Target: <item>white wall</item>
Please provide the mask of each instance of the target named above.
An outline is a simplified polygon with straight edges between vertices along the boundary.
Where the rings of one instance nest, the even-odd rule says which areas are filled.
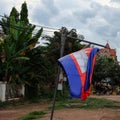
[[[6,83],[4,82],[0,82],[0,101],[4,102],[6,100],[5,97],[6,85]]]

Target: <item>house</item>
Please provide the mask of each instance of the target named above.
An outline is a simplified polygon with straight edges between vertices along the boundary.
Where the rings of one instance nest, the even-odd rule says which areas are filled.
[[[108,42],[105,46],[105,48],[100,49],[99,54],[101,56],[106,56],[111,58],[117,61],[116,49],[111,49],[109,44]]]

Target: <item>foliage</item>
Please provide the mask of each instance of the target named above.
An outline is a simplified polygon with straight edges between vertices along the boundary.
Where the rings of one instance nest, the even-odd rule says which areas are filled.
[[[110,81],[107,82],[111,85],[120,85],[120,67],[117,61],[115,61],[111,58],[107,57],[102,57],[98,56],[96,60],[96,62],[94,70],[93,79],[93,83],[98,82],[103,82],[101,81],[107,79],[105,78],[110,78]]]
[[[32,33],[35,28],[35,26],[30,24],[26,24],[27,14],[27,7],[24,12],[24,10],[20,11],[26,13],[26,19],[25,18],[21,20],[18,15],[20,15],[14,7],[11,12],[9,17],[6,17],[0,21],[1,25],[2,23],[3,30],[5,30],[5,34],[6,34],[4,39],[3,42],[0,43],[0,58],[1,56],[0,65],[1,65],[0,69],[0,73],[1,79],[2,81],[15,82],[23,82],[23,76],[28,68],[23,66],[23,64],[26,60],[30,60],[29,59],[26,55],[26,53],[32,49],[33,49],[42,33],[42,29],[39,30],[36,35],[33,36]],[[27,4],[24,3],[22,6]]]
[[[57,63],[57,59],[58,59],[60,55],[61,41],[61,31],[57,32],[55,32],[53,37],[49,36],[46,36],[42,39],[44,39],[46,45],[45,46],[41,46],[37,47],[34,49],[30,51],[25,55],[31,59],[28,61],[26,61],[24,66],[29,66],[29,68],[26,73],[24,77],[28,84],[26,84],[27,89],[26,94],[28,98],[31,98],[39,96],[46,97],[53,97],[53,89],[54,87],[57,74],[57,67],[58,67]],[[75,41],[69,38],[70,44],[68,45],[66,41],[65,48],[65,54],[66,54],[73,51],[79,50],[82,46],[79,42],[80,41]],[[67,34],[70,34],[75,37],[76,36],[77,36],[76,30],[72,29],[73,30],[69,31],[66,29]],[[69,45],[69,50],[68,48]]]
[[[55,88],[55,85],[57,77],[57,71],[58,65],[57,61],[60,57],[61,56],[60,54],[62,45],[61,40],[62,32],[64,32],[65,38],[66,38],[64,47],[64,51],[63,55],[69,54],[70,53],[81,49],[84,45],[81,45],[79,41],[78,40],[74,40],[71,38],[66,36],[68,36],[68,35],[72,37],[77,37],[77,31],[75,29],[67,30],[67,28],[61,28],[61,30],[59,31],[55,31],[53,36],[44,36],[43,38],[45,46],[44,47],[44,58],[43,58],[45,62],[43,62],[44,67],[45,65],[46,71],[43,71],[45,72],[41,74],[41,77],[45,78],[44,82],[45,84],[47,80],[47,82],[50,87],[50,91],[48,95],[47,96],[52,95],[50,94],[53,89],[54,86]],[[43,91],[47,91],[44,89],[43,87]]]
[[[25,24],[28,24],[29,22],[28,18],[28,14],[27,5],[25,1],[22,5],[20,15],[20,20],[25,22]]]
[[[24,66],[29,66],[29,68],[26,73],[24,77],[29,84],[27,87],[28,87],[28,96],[29,98],[36,97],[39,95],[39,96],[43,96],[43,95],[45,96],[52,82],[52,70],[50,70],[50,68],[52,69],[52,66],[46,57],[44,51],[45,53],[45,48],[40,46],[41,47],[36,47],[36,48],[30,51],[26,54],[30,59],[30,60],[26,62]],[[27,90],[26,93],[27,95]],[[50,92],[49,93],[50,95]]]
[[[55,63],[60,56],[61,43],[61,39],[62,29],[63,29],[62,27],[60,31],[56,31],[54,32],[54,36],[50,37],[52,36],[46,36],[42,39],[46,40],[46,41],[45,45],[47,46],[48,54],[49,58],[51,55],[51,60],[54,60]],[[77,31],[75,29],[71,29],[69,32],[67,28],[64,28],[65,37],[66,37],[65,44],[65,46],[64,55],[68,54],[72,52],[76,52],[75,51],[79,50],[85,46],[79,43],[81,42],[78,40],[72,40],[74,39],[70,38],[71,37],[75,37],[75,39],[78,35],[77,36]],[[71,36],[69,37],[68,38],[67,36]],[[52,58],[53,57],[55,58]]]
[[[118,62],[114,62],[111,66],[110,75],[111,80],[110,83],[112,85],[117,85],[118,86],[119,85],[120,87],[120,64],[119,66]]]
[[[14,16],[15,17],[15,21],[18,22],[19,20],[19,13],[15,7],[13,7],[10,13],[10,16]]]
[[[93,77],[93,85],[94,93],[99,94],[113,94],[115,92],[116,94],[120,94],[119,88],[120,84],[120,67],[117,61],[116,61],[109,57],[97,56],[97,59],[95,65]]]

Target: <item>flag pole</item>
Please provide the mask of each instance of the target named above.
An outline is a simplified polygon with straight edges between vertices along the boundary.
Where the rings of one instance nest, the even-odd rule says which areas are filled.
[[[55,107],[55,103],[57,94],[57,89],[59,81],[59,75],[61,71],[60,67],[58,65],[57,75],[57,79],[55,87],[54,95],[53,100],[53,104],[51,110],[50,120],[53,120],[53,116]],[[64,52],[65,45],[66,37],[66,29],[67,28],[63,27],[61,29],[61,44],[60,53],[60,57],[62,57]]]
[[[88,41],[83,39],[72,37],[68,35],[68,36],[66,37],[71,38],[75,40],[80,40],[78,41],[83,42],[95,45],[102,47],[106,47],[106,46],[93,42]]]

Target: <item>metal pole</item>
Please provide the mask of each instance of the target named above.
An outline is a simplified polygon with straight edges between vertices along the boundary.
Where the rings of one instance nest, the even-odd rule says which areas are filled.
[[[57,89],[59,81],[60,67],[58,66],[57,76],[57,80],[54,93],[53,104],[51,111],[51,113],[50,120],[53,120],[53,117],[55,106],[56,97],[57,93]],[[63,27],[61,29],[61,43],[60,56],[61,58],[63,56],[65,44],[66,38],[66,29],[67,28]]]
[[[59,77],[60,69],[58,65],[57,78],[57,82],[56,82],[54,94],[53,103],[52,107],[51,112],[50,120],[53,120],[53,116],[55,107],[56,96],[57,94],[57,90],[59,79]]]
[[[81,41],[79,42],[84,42],[88,43],[102,47],[106,47],[105,46],[97,43],[92,42],[85,40],[84,40],[77,38],[69,36],[66,37],[74,39],[77,40]]]

